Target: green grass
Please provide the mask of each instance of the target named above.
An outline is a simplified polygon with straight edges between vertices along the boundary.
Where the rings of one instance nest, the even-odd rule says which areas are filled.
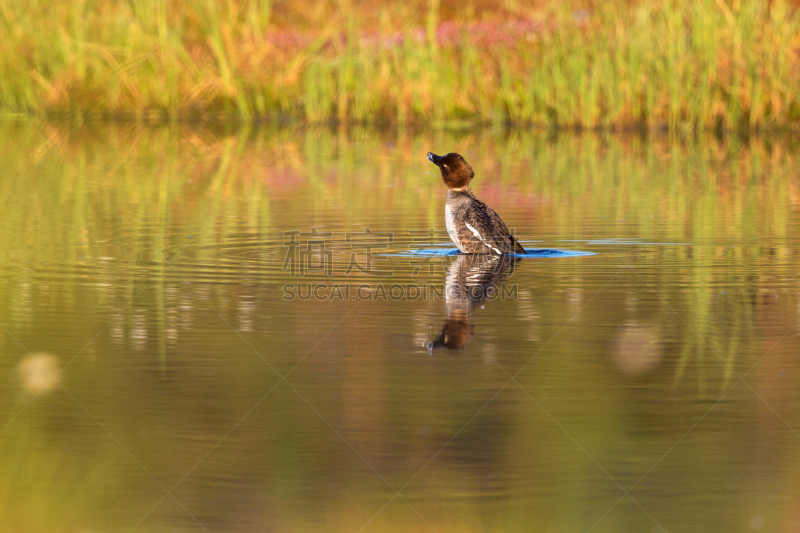
[[[453,15],[443,22],[438,1],[420,11],[391,3],[375,9],[343,1],[317,9],[315,23],[274,11],[271,0],[189,2],[84,0],[55,5],[42,1],[9,0],[0,5],[0,104],[7,111],[83,118],[88,116],[127,117],[140,120],[219,119],[433,125],[490,124],[528,124],[561,128],[664,129],[675,131],[703,129],[795,129],[800,123],[800,16],[785,2],[702,0],[695,2],[666,1],[579,10],[577,5],[517,12],[531,27],[515,30],[512,22],[466,13]]]

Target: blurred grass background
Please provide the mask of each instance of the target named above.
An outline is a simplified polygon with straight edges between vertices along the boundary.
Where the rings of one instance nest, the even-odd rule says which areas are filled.
[[[125,118],[143,121],[220,120],[457,126],[478,124],[620,129],[727,130],[797,129],[800,122],[800,16],[792,3],[743,0],[653,1],[614,3],[483,0],[457,2],[448,0],[287,2],[278,0],[77,0],[68,3],[8,0],[0,4],[0,108],[9,113],[33,113],[81,121],[88,117]]]

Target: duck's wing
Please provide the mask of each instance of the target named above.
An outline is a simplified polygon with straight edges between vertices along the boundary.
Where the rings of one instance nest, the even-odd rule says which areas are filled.
[[[508,229],[506,225],[494,211],[492,211],[496,218],[503,233],[508,240],[511,246],[510,247],[513,252],[511,253],[526,253],[525,249],[518,242]]]
[[[479,253],[500,254],[504,253],[505,245],[500,234],[498,236],[498,228],[495,222],[497,215],[488,206],[477,200],[471,203],[464,213],[463,218],[464,235],[461,236],[462,242],[466,239],[469,243],[471,248],[471,253]]]
[[[525,253],[524,248],[516,241],[499,215],[490,207],[476,199],[465,214],[465,224],[472,234],[473,240],[478,241],[488,248],[487,252],[500,254],[507,253]]]

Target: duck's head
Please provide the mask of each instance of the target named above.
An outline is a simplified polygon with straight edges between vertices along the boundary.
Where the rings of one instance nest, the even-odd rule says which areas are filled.
[[[455,153],[451,153],[441,156],[428,152],[427,159],[437,165],[440,169],[443,181],[450,189],[457,190],[465,190],[468,186],[470,180],[474,177],[474,173],[471,167],[460,154]]]

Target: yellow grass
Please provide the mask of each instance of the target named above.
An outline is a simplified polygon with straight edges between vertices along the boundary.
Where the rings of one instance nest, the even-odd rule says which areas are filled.
[[[182,119],[423,124],[446,126],[481,123],[504,125],[508,123],[580,128],[733,129],[796,128],[800,120],[800,16],[783,0],[772,2],[719,0],[644,2],[614,7],[567,5],[557,7],[516,5],[499,11],[488,6],[458,9],[435,0],[427,4],[391,2],[377,5],[346,1],[304,4],[277,10],[269,0],[130,1],[80,0],[68,3],[9,0],[0,5],[0,106],[7,111],[82,118],[96,116],[162,121]]]

